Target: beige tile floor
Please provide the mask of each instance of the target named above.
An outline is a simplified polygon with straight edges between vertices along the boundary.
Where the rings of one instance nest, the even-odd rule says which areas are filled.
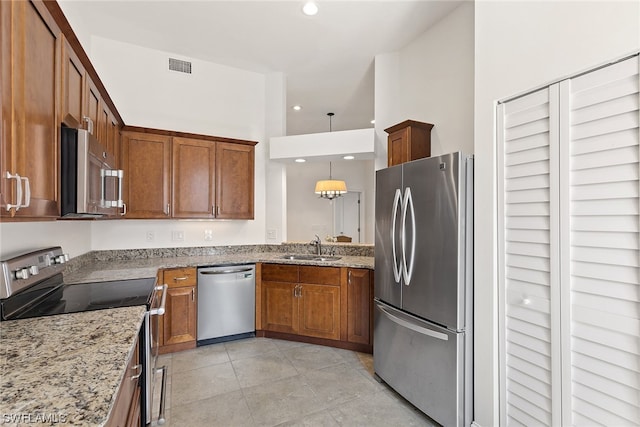
[[[371,355],[327,347],[288,341],[263,338],[252,338],[205,346],[183,352],[160,356],[160,364],[170,367],[167,382],[166,411],[167,425],[175,427],[202,426],[367,426],[435,426],[433,422],[385,385],[377,382],[373,376],[373,360]]]

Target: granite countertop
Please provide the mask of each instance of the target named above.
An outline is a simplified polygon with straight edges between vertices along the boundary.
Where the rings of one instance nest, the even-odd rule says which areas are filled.
[[[108,419],[129,361],[144,317],[145,305],[1,322],[0,330],[0,424],[17,425],[51,425],[62,424],[95,426],[104,425]]]
[[[86,283],[90,282],[120,280],[155,277],[159,269],[183,267],[200,267],[218,265],[229,265],[261,262],[262,263],[275,263],[301,265],[310,265],[330,267],[347,267],[373,269],[374,258],[366,256],[341,256],[341,260],[333,261],[323,261],[293,260],[283,259],[285,253],[271,252],[254,252],[252,253],[233,253],[210,255],[184,256],[115,260],[94,261],[71,273],[65,273],[65,283],[69,284]]]

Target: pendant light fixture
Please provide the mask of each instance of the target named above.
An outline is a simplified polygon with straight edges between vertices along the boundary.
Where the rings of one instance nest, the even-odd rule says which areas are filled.
[[[334,198],[339,197],[348,192],[345,181],[341,180],[332,180],[332,164],[330,161],[330,172],[328,180],[321,180],[317,181],[315,188],[315,193],[319,195],[320,198],[325,198],[329,200],[333,200]],[[330,124],[330,133],[332,130],[332,117],[335,113],[327,113],[327,116],[329,116]]]

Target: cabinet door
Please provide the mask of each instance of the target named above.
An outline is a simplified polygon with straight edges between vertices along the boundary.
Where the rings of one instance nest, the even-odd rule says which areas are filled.
[[[98,125],[97,138],[103,145],[109,153],[113,153],[113,147],[111,146],[111,142],[108,137],[108,131],[109,119],[111,115],[111,112],[102,99],[100,99],[100,104],[98,121]]]
[[[289,333],[298,333],[298,299],[295,295],[297,284],[293,283],[262,281],[263,292],[262,297],[262,313],[263,317],[262,321],[263,329],[271,331]]]
[[[336,340],[340,340],[340,287],[328,285],[300,284],[299,311],[299,326],[298,333],[302,335]]]
[[[86,127],[99,141],[98,128],[99,128],[98,123],[100,116],[100,94],[97,88],[91,79],[87,77],[86,93],[87,101],[85,109],[85,116],[92,122]]]
[[[163,339],[163,345],[169,345],[195,341],[197,332],[196,327],[197,310],[196,305],[196,286],[189,286],[187,287],[171,288],[167,289],[166,310],[164,318]]]
[[[107,151],[114,155],[115,162],[114,167],[119,169],[121,158],[120,160],[121,137],[121,126],[113,114],[111,113],[108,124],[107,133]]]
[[[254,219],[254,147],[249,145],[217,142],[216,147],[216,218],[225,219]]]
[[[370,275],[370,271],[363,269],[348,269],[347,276],[347,338],[349,342],[353,342],[365,344],[371,344],[371,311],[372,299]]]
[[[78,57],[72,49],[68,41],[64,39],[62,55],[61,114],[61,119],[63,123],[70,127],[76,128],[82,127],[85,104],[86,76],[86,72]]]
[[[124,172],[124,200],[127,206],[125,218],[170,218],[170,171],[171,141],[170,137],[149,134],[131,133],[125,132],[123,136],[122,160],[121,165]]]
[[[5,178],[7,172],[12,172],[13,166],[11,159],[12,123],[12,107],[11,54],[12,50],[11,37],[11,15],[13,2],[0,1],[0,171],[2,175],[0,178],[0,217],[6,216],[10,216],[11,212],[6,212],[6,205],[15,203],[15,180],[10,180]]]
[[[139,357],[139,348],[140,342],[138,341],[131,358],[127,365],[126,370],[119,387],[118,393],[109,417],[106,423],[106,427],[113,427],[134,426],[140,424],[132,424],[130,419],[135,419],[136,411],[140,411],[140,391],[141,387],[140,380],[141,376],[136,376],[141,373],[142,366]]]
[[[409,127],[392,133],[388,137],[388,167],[403,163],[407,161],[408,155]]]
[[[3,5],[2,25],[6,24],[7,18],[4,12],[11,10],[11,52],[2,52],[3,62],[10,56],[11,66],[11,92],[2,95],[4,107],[7,96],[11,98],[11,114],[2,116],[3,124],[11,120],[11,136],[3,141],[3,154],[5,161],[1,172],[7,197],[3,197],[4,201],[16,203],[17,184],[22,186],[25,204],[28,190],[30,194],[30,206],[10,210],[9,215],[32,217],[59,217],[58,200],[58,153],[59,139],[58,108],[60,77],[61,32],[48,12],[42,2],[22,1]],[[7,172],[26,178],[19,183],[14,179],[6,179]],[[5,49],[9,46],[4,39],[1,46]],[[8,213],[3,207],[2,215]]]
[[[214,218],[215,192],[215,142],[174,137],[173,142],[173,155],[172,159],[173,167],[173,218]]]

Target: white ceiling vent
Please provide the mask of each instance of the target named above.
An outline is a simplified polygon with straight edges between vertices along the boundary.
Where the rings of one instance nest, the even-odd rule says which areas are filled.
[[[169,70],[186,73],[191,74],[192,72],[192,63],[190,62],[180,60],[172,58],[169,58]]]

